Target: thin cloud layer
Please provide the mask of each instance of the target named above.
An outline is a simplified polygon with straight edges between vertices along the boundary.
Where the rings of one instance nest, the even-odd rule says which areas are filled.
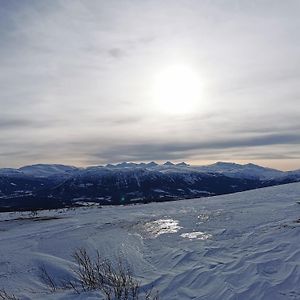
[[[299,82],[300,56],[300,42],[297,37],[300,29],[298,14],[300,7],[299,1],[227,1],[226,5],[221,1],[139,1],[135,0],[113,1],[22,1],[10,0],[0,4],[0,135],[0,167],[17,166],[40,162],[56,162],[82,165],[131,160],[185,160],[196,163],[222,159],[258,162],[281,168],[300,168],[300,90]],[[170,115],[160,111],[154,101],[152,92],[155,76],[163,69],[176,64],[182,64],[192,67],[201,79],[202,92],[197,104],[189,114]]]

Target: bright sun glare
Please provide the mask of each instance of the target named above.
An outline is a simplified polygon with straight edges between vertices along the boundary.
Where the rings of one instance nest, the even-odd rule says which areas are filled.
[[[164,69],[156,75],[154,87],[154,99],[155,105],[158,110],[163,113],[176,114],[186,114],[191,113],[195,110],[200,98],[201,90],[199,77],[197,73],[191,68],[187,66],[183,65],[174,65]]]

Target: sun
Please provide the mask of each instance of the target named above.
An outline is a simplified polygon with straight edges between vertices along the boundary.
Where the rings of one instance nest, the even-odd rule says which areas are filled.
[[[201,85],[199,75],[191,68],[185,65],[173,65],[168,67],[167,67],[156,74],[154,82],[153,97],[155,108],[162,113],[175,114],[188,114],[194,112],[199,102],[201,94]]]

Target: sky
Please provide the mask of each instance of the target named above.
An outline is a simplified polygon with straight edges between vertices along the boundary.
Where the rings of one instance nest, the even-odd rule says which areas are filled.
[[[194,164],[206,164],[218,161],[250,162],[285,170],[300,169],[300,1],[296,0],[200,0],[63,0],[0,0],[0,167],[15,167],[37,163],[60,163],[82,166],[129,161],[184,161]]]

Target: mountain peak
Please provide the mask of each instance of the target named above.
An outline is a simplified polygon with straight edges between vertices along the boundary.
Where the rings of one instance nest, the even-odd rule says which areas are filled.
[[[162,165],[167,166],[174,166],[174,163],[173,163],[169,161],[166,162]]]
[[[156,162],[152,161],[146,164],[148,167],[154,167],[158,165]]]
[[[177,163],[176,166],[181,166],[186,167],[190,165],[184,162],[180,162],[182,163]]]

